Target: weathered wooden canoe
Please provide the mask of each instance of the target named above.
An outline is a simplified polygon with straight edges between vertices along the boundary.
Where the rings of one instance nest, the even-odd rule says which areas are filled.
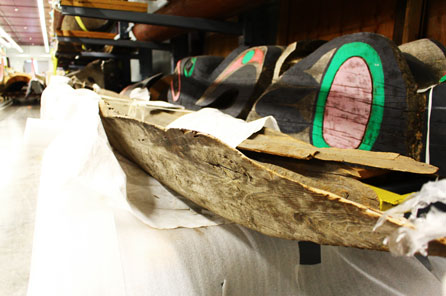
[[[325,172],[313,172],[307,176],[297,173],[293,168],[273,159],[262,159],[258,161],[248,157],[238,150],[230,147],[211,136],[191,131],[178,129],[165,129],[165,125],[179,116],[174,110],[168,112],[141,107],[135,118],[128,116],[129,103],[102,101],[100,107],[103,124],[109,140],[114,148],[141,166],[144,170],[175,191],[199,205],[229,220],[268,235],[288,239],[308,241],[330,245],[338,245],[377,250],[388,250],[383,241],[385,237],[400,227],[413,227],[407,220],[387,218],[386,223],[374,232],[373,227],[382,214],[377,208],[376,195],[370,188],[347,175],[338,175],[340,163],[333,174],[328,166]],[[430,242],[428,254],[446,256],[446,238]],[[374,152],[362,151],[372,156]]]

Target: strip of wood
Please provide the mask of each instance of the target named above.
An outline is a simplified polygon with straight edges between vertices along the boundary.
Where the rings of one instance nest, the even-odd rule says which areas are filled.
[[[120,10],[138,12],[147,12],[147,3],[131,2],[116,0],[61,0],[60,4],[63,6],[70,6],[83,7],[103,9]]]
[[[341,162],[370,167],[368,168],[354,168],[345,166],[344,168],[349,175],[355,178],[366,178],[381,174],[380,169],[422,174],[434,174],[438,171],[437,167],[424,163],[416,161],[413,159],[396,153],[368,151],[352,149],[324,148],[318,148],[312,145],[277,131],[265,127],[263,131],[256,134],[239,144],[237,148],[241,150],[250,151],[291,158],[303,160],[309,160],[314,159],[328,161]],[[157,123],[161,121],[166,125],[185,113],[173,111],[167,112],[153,112],[149,111],[145,112],[144,121],[152,123]],[[114,112],[122,116],[126,116],[131,102],[121,104],[121,110],[116,104]],[[168,117],[167,121],[164,119]]]
[[[56,30],[56,35],[62,37],[71,37],[86,38],[107,39],[113,39],[116,35],[115,33],[99,32],[84,31],[70,30],[71,31],[65,30]]]
[[[238,147],[239,149],[264,153],[299,159],[316,159],[328,161],[344,162],[354,164],[377,168],[406,172],[422,174],[433,174],[437,172],[438,168],[434,166],[416,161],[413,159],[396,153],[382,152],[376,152],[352,149],[326,148],[319,148],[315,147],[310,144],[291,137],[282,133],[274,131],[266,128],[265,132],[257,134],[241,143]]]

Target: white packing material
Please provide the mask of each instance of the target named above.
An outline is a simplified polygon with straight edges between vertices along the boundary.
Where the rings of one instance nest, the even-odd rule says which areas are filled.
[[[53,79],[42,95],[41,117],[43,121],[35,125],[32,120],[27,127],[33,131],[26,131],[30,145],[45,145],[38,135],[48,133],[49,129],[45,126],[52,125],[58,127],[49,132],[55,138],[47,137],[48,145],[43,154],[35,227],[28,295],[126,295],[125,291],[114,219],[113,210],[118,208],[125,210],[129,207],[125,202],[125,176],[110,148],[98,114],[98,102],[100,97],[92,91],[73,89],[63,82]]]
[[[192,228],[230,223],[220,217],[201,208],[198,208],[178,194],[166,188],[158,181],[149,175],[136,165],[117,153],[114,153],[126,175],[127,179],[126,187],[127,189],[127,200],[134,215],[144,223],[154,228],[161,229],[172,229],[181,227]]]
[[[135,87],[137,88],[132,89],[129,95],[130,98],[135,99],[145,100],[149,101],[150,99],[150,94],[147,88]]]
[[[298,274],[299,290],[295,295],[309,295],[313,296],[320,295],[395,295],[399,296],[408,295],[446,295],[445,283],[446,267],[446,259],[441,257],[429,257],[433,267],[432,273],[414,257],[395,256],[388,252],[365,250],[352,248],[329,246],[321,246],[321,263],[316,265],[300,265]]]
[[[418,252],[426,256],[428,244],[430,240],[441,238],[446,236],[446,212],[439,210],[435,206],[431,206],[428,212],[418,217],[418,211],[438,202],[446,204],[446,179],[438,181],[425,183],[420,191],[412,195],[399,205],[386,211],[377,223],[375,229],[383,224],[387,216],[398,218],[403,217],[405,213],[410,212],[409,221],[415,226],[414,230],[403,226],[386,238],[385,242],[389,247],[390,251],[395,254],[400,255],[412,256]]]
[[[108,145],[97,112],[85,109],[95,106],[96,95],[86,90],[79,91],[53,85],[45,91],[45,104],[50,104],[53,97],[64,96],[66,104],[82,104],[83,108],[61,106],[69,120],[63,120],[62,114],[53,114],[57,109],[48,106],[44,107],[46,119],[29,121],[27,136],[30,145],[49,146],[44,151],[37,208],[32,260],[28,295],[241,295],[292,295],[297,288],[297,270],[299,260],[298,243],[266,236],[234,224],[190,229],[186,228],[162,230],[149,227],[129,212],[123,196],[126,186],[122,172]],[[128,192],[136,191],[135,200],[144,196],[144,189],[147,185],[153,196],[164,195],[166,190],[158,187],[153,180],[137,177],[130,182]],[[170,200],[152,202],[157,206],[142,213],[149,216],[150,211],[163,210],[173,203],[179,211],[189,212],[196,216],[183,200]],[[130,174],[143,174],[124,159],[120,159],[125,171]],[[48,129],[52,130],[44,137],[40,138]],[[63,105],[62,100],[55,103]]]
[[[210,295],[235,296],[239,295],[248,296],[269,295],[280,296],[297,295],[297,274],[299,266],[299,251],[297,242],[265,236],[257,232],[235,224],[231,224],[191,229],[181,228],[169,230],[160,230],[147,227],[138,220],[127,213],[121,211],[115,215],[117,230],[121,252],[122,266],[128,295],[170,296],[181,295],[187,296]]]
[[[231,147],[235,148],[242,142],[264,127],[271,128],[280,131],[279,127],[274,117],[269,116],[249,122],[239,119],[237,119],[218,110],[213,108],[204,108],[200,110],[180,117],[168,125],[166,128],[170,129],[171,128],[186,129],[208,134],[217,138]]]
[[[12,106],[0,111],[0,220],[0,295],[17,296],[26,295],[31,257],[36,201],[40,178],[41,151],[40,147],[25,147],[23,137],[26,117],[39,117],[39,109],[35,106]]]

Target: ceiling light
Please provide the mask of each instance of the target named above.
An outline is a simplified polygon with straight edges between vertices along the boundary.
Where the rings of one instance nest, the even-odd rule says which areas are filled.
[[[46,53],[49,53],[49,46],[47,30],[45,23],[45,16],[44,9],[43,0],[37,0],[37,2],[39,13],[41,29],[44,43]]]
[[[1,37],[0,38],[0,45],[5,47],[6,48],[11,48],[11,44],[6,41],[6,40]]]
[[[26,30],[29,28],[26,26],[23,28]]]
[[[29,37],[29,40],[32,40],[32,37]]]
[[[18,8],[14,8],[14,11],[17,12],[20,10]]]
[[[0,25],[0,37],[1,37],[7,41],[10,45],[12,47],[19,51],[21,53],[23,53],[23,49],[11,38],[9,34],[4,31],[4,30]]]

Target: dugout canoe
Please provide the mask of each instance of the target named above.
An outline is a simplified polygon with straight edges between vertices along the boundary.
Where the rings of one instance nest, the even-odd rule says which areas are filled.
[[[288,165],[289,159],[266,152],[260,157],[248,153],[249,157],[237,149],[231,148],[212,136],[188,130],[176,129],[165,129],[166,125],[181,115],[179,111],[167,111],[140,106],[135,110],[131,102],[108,100],[101,100],[100,111],[105,131],[112,146],[165,185],[197,204],[229,220],[270,236],[301,241],[311,241],[319,244],[344,246],[375,250],[388,251],[388,247],[383,244],[383,239],[400,227],[414,227],[405,219],[387,218],[383,226],[373,231],[374,226],[383,213],[378,208],[376,195],[370,187],[353,178],[349,172],[340,174],[345,168],[345,162],[336,163],[314,159],[316,167],[321,167],[319,171],[309,171],[307,175],[299,173],[299,165]],[[428,252],[431,255],[446,256],[446,238],[431,241]],[[428,170],[436,170],[428,165]]]

